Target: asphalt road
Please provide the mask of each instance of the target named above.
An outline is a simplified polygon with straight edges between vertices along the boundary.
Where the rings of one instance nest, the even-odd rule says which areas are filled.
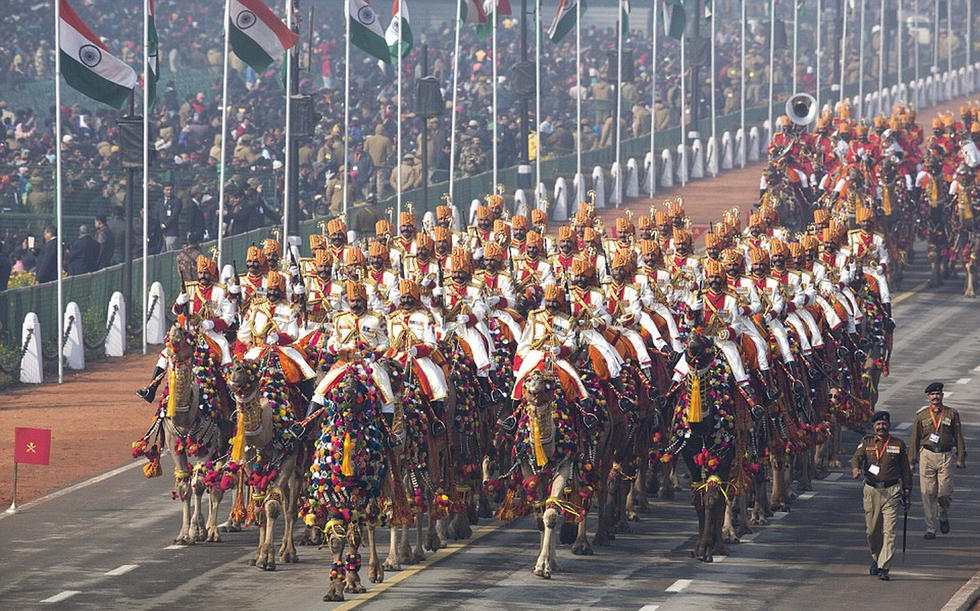
[[[247,566],[256,536],[254,530],[226,535],[223,543],[171,548],[179,518],[178,504],[170,499],[169,461],[165,458],[164,477],[146,481],[135,467],[24,509],[20,514],[0,518],[0,608],[118,609],[233,608],[311,609],[360,607],[374,609],[610,608],[641,609],[799,609],[940,609],[980,568],[980,516],[976,513],[980,492],[975,459],[968,459],[966,471],[957,471],[950,534],[925,542],[917,489],[914,493],[906,560],[896,557],[888,584],[868,576],[859,484],[843,472],[833,472],[794,502],[791,511],[758,528],[710,565],[689,558],[697,521],[685,493],[670,501],[652,499],[652,511],[593,557],[574,557],[566,546],[559,546],[560,571],[548,582],[531,574],[539,536],[528,519],[510,525],[480,524],[471,542],[454,544],[420,566],[386,575],[386,584],[367,584],[368,594],[349,595],[345,604],[320,602],[330,576],[328,551],[299,547],[301,564],[282,565],[272,574]],[[891,410],[894,427],[907,440],[912,415],[923,403],[922,387],[934,379],[947,383],[947,403],[961,411],[966,427],[968,452],[980,446],[980,303],[959,296],[959,281],[938,289],[899,295],[894,310],[898,324],[891,376],[882,380],[880,408]],[[906,288],[918,289],[925,275],[916,270],[907,277]],[[857,435],[844,435],[845,455],[857,445]],[[383,555],[388,536],[381,534]]]

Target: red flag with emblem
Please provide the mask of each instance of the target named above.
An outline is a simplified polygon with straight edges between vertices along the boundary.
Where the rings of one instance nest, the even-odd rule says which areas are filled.
[[[46,429],[15,427],[15,444],[14,459],[15,463],[28,464],[49,465],[51,438],[51,429]]]

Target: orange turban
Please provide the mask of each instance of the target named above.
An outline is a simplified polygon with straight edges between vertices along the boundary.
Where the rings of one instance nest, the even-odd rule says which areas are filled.
[[[387,219],[379,219],[376,223],[375,227],[375,231],[376,235],[381,236],[390,236],[393,232],[390,223]]]
[[[528,220],[526,216],[515,216],[511,218],[511,226],[515,229],[521,228],[522,229],[529,229],[529,224]]]
[[[628,218],[622,217],[617,217],[615,223],[617,234],[621,235],[626,233],[630,233],[634,231],[634,227],[632,222]]]
[[[734,263],[742,264],[744,261],[744,256],[736,250],[732,248],[728,248],[723,251],[721,255],[721,262],[726,265],[730,265]]]
[[[500,245],[496,243],[492,242],[487,244],[484,248],[484,253],[485,257],[499,261],[502,261],[504,257],[504,252]]]
[[[453,218],[452,208],[447,205],[439,205],[436,209],[436,216],[438,221],[442,221]]]
[[[798,258],[802,256],[804,250],[802,244],[798,242],[793,242],[788,245],[789,253],[792,258]]]
[[[504,221],[500,219],[496,219],[493,224],[493,233],[497,235],[505,235],[508,239],[510,236],[510,226]]]
[[[545,286],[544,293],[544,299],[550,301],[558,301],[563,302],[565,298],[564,290],[560,287],[555,285],[550,284]]]
[[[759,226],[763,224],[763,219],[760,213],[751,213],[749,219],[749,227]]]
[[[801,247],[805,250],[809,250],[814,249],[818,247],[818,240],[813,236],[809,234],[802,236],[800,241]]]
[[[314,262],[317,267],[325,265],[331,266],[333,262],[333,257],[330,252],[326,249],[318,249],[314,255]]]
[[[593,268],[591,263],[588,259],[577,257],[572,260],[572,273],[576,276],[587,276],[592,274]]]
[[[833,230],[829,227],[822,230],[820,236],[820,241],[824,244],[835,242],[835,234]]]
[[[539,224],[543,224],[547,222],[547,217],[545,211],[540,209],[533,209],[531,212],[531,222],[536,225]]]
[[[830,218],[830,214],[829,210],[823,209],[815,209],[813,213],[814,222],[821,224],[827,222]]]
[[[431,237],[427,234],[421,233],[416,240],[416,245],[418,250],[426,250],[430,251],[434,249],[434,243]]]
[[[379,241],[372,241],[369,246],[369,256],[374,257],[376,256],[387,257],[389,256],[389,250],[387,246],[383,243]]]
[[[492,218],[491,212],[489,207],[484,205],[478,205],[476,211],[476,220],[484,219],[488,219]]]
[[[199,255],[196,260],[197,272],[208,271],[213,279],[217,274],[217,262],[202,255]]]
[[[875,217],[873,209],[865,206],[862,206],[856,209],[856,222],[861,223],[867,221],[873,221]]]
[[[932,129],[938,129],[942,128],[942,120],[937,117],[932,120],[931,125]]]
[[[263,250],[269,260],[277,260],[281,258],[282,252],[281,247],[277,239],[265,239],[263,243]]]
[[[656,240],[641,240],[639,243],[641,255],[647,255],[652,254],[658,257],[662,254],[662,250],[659,244]]]
[[[558,239],[561,240],[574,239],[574,232],[570,226],[560,226],[558,229]]]
[[[367,301],[367,295],[366,288],[363,283],[348,280],[345,285],[346,291],[346,296],[348,301],[352,301],[358,297]]]
[[[710,248],[719,246],[721,242],[720,236],[716,233],[711,233],[705,234],[705,243],[707,248]]]
[[[408,211],[404,211],[399,214],[399,225],[409,225],[416,226],[416,217],[412,212]]]
[[[267,261],[265,254],[259,247],[255,246],[250,246],[247,250],[246,261],[257,260],[260,265],[265,265]]]
[[[785,256],[789,254],[789,250],[785,242],[779,239],[773,239],[770,244],[770,252],[772,256],[780,255]]]
[[[345,265],[363,265],[365,262],[365,257],[363,252],[358,248],[348,248],[345,253]]]
[[[407,279],[399,280],[399,294],[402,296],[411,296],[417,300],[420,298],[420,289],[418,283],[413,280]]]
[[[648,216],[639,216],[637,220],[637,224],[639,228],[649,228],[653,226],[651,218]]]
[[[706,259],[704,262],[704,274],[706,278],[714,275],[718,275],[722,277],[723,281],[728,277],[720,261],[718,261],[711,259]]]
[[[631,267],[633,262],[632,251],[627,249],[620,249],[613,255],[611,266],[613,269],[626,267],[627,268]]]
[[[433,233],[433,237],[435,242],[449,241],[451,235],[449,230],[447,227],[439,225],[434,228]]]
[[[654,221],[656,225],[660,226],[668,224],[668,218],[666,213],[658,210],[654,215]]]
[[[450,266],[452,270],[457,270],[457,269],[472,273],[472,263],[470,258],[466,252],[461,249],[455,249],[450,258]]]
[[[286,283],[285,277],[277,271],[270,271],[266,278],[266,283],[268,290],[274,287],[278,287],[281,291],[285,291]]]
[[[526,241],[526,245],[530,246],[534,245],[541,249],[544,245],[544,241],[540,233],[533,231],[529,231],[527,235]]]
[[[590,227],[586,227],[583,232],[583,240],[587,243],[594,243],[598,235],[594,229]]]
[[[693,237],[690,231],[684,230],[676,230],[673,235],[674,243],[677,244],[687,244],[689,245],[693,243]]]
[[[347,228],[345,222],[340,218],[334,218],[327,222],[328,234],[342,233],[347,234]]]
[[[769,265],[769,255],[764,249],[760,248],[751,248],[749,251],[750,262],[754,265],[762,263]]]
[[[321,234],[317,233],[314,233],[309,236],[309,245],[312,252],[314,252],[319,249],[322,249],[326,247],[325,237]]]

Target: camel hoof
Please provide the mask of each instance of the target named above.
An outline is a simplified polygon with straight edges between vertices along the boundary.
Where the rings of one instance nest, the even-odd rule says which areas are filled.
[[[637,522],[641,521],[641,520],[637,512],[627,512],[626,519],[627,521],[632,522]],[[624,532],[628,532],[630,531],[626,531]]]
[[[263,567],[264,570],[270,572],[274,572],[276,569],[276,565],[275,563],[271,563],[266,565]]]
[[[738,538],[735,534],[729,534],[724,537],[724,543],[729,544],[740,544],[740,540]],[[723,552],[718,552],[721,553]]]
[[[329,592],[323,596],[322,600],[325,602],[340,602],[344,601],[343,593]]]
[[[580,555],[589,556],[594,555],[594,551],[591,546],[587,540],[583,540],[581,541],[577,541],[573,544],[571,552],[575,555]]]
[[[401,565],[398,561],[389,556],[383,561],[382,566],[385,571],[402,571]]]
[[[369,565],[369,578],[372,583],[382,583],[384,579],[384,570],[380,564]]]
[[[738,537],[752,533],[752,531],[747,525],[743,524],[739,524],[735,529],[735,533],[736,537]]]

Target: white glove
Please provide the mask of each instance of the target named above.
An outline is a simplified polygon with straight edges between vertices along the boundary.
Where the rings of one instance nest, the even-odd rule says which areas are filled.
[[[184,305],[188,303],[189,301],[189,297],[185,292],[184,294],[183,292],[178,295],[176,299],[176,303],[179,305]]]
[[[704,304],[702,298],[697,298],[691,303],[690,308],[693,311],[699,311],[703,310]]]
[[[551,346],[550,351],[551,355],[556,358],[559,357],[559,356],[561,352],[561,348],[558,346]]]
[[[228,286],[228,292],[231,294],[237,295],[241,293],[241,289],[239,285],[235,284],[233,284]]]
[[[876,269],[877,269],[877,273],[880,275],[884,275],[885,273],[885,269],[884,265],[878,265]]]
[[[444,289],[441,287],[436,286],[438,287],[433,288],[432,291],[432,295],[435,297],[441,297],[444,293]]]
[[[773,319],[773,315],[771,311],[767,311],[763,316],[763,320],[767,323],[771,322]]]
[[[305,288],[302,284],[298,284],[293,287],[293,292],[296,294],[300,295],[305,293]]]
[[[296,278],[299,274],[299,270],[297,266],[293,265],[288,268],[288,272],[290,276]]]
[[[431,276],[426,276],[422,281],[422,285],[426,288],[431,288],[433,287],[435,283],[435,279]]]
[[[267,335],[266,340],[266,344],[271,345],[278,344],[279,336],[277,332],[272,332]]]
[[[208,319],[201,320],[200,326],[201,330],[205,331],[209,331],[213,330],[215,325],[213,321]]]
[[[495,307],[499,302],[500,304],[501,299],[499,296],[491,296],[488,300],[488,305],[491,307]]]
[[[473,258],[476,260],[481,260],[484,256],[484,249],[481,247],[476,248],[473,253]]]
[[[470,315],[466,314],[461,314],[457,316],[457,322],[461,324],[467,324],[470,320]]]
[[[414,346],[407,349],[406,352],[409,356],[413,357],[413,358],[417,356],[418,352],[416,346],[415,348]]]

